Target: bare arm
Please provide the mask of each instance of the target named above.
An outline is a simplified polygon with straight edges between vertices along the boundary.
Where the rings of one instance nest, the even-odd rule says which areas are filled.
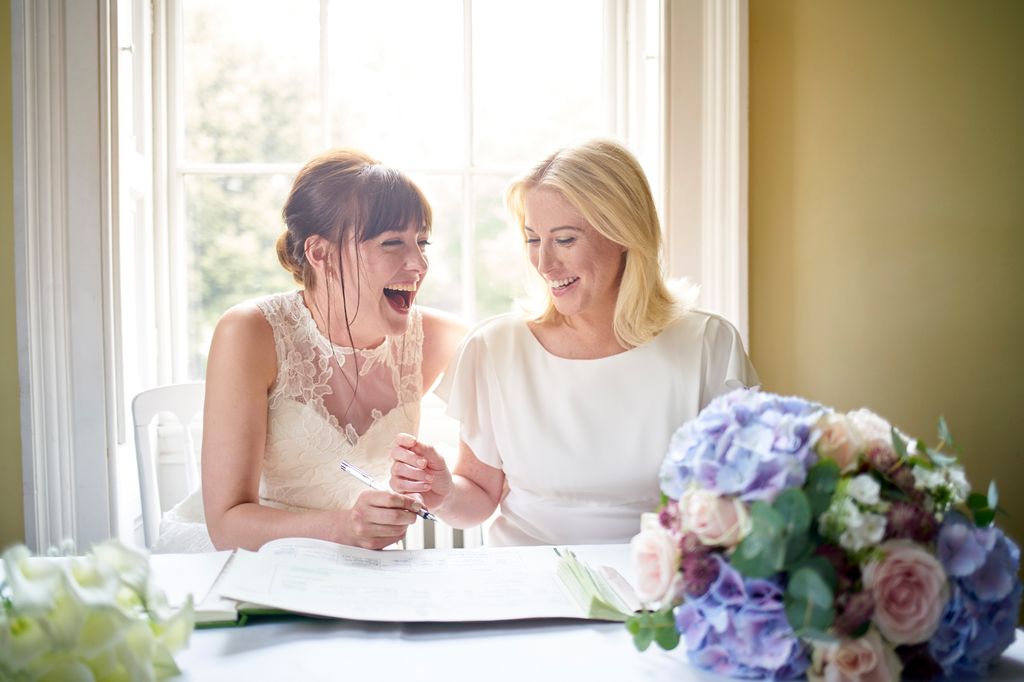
[[[447,366],[467,331],[466,325],[458,318],[445,312],[430,308],[422,308],[423,322],[423,356],[422,371],[424,392],[428,391]]]
[[[260,311],[252,304],[243,304],[228,311],[218,324],[212,341],[207,370],[202,457],[204,509],[211,540],[218,549],[240,547],[256,549],[269,540],[284,537],[311,537],[371,548],[384,547],[400,538],[415,516],[410,510],[418,504],[409,498],[387,492],[365,491],[351,509],[296,512],[274,509],[260,505],[258,491],[267,432],[268,393],[277,371],[273,332]]]
[[[454,528],[467,528],[477,526],[490,517],[499,503],[504,492],[505,478],[503,471],[481,462],[465,442],[460,441],[458,458],[453,471],[449,472],[446,462],[433,447],[419,442],[407,434],[399,434],[393,453],[391,487],[399,493],[422,495],[425,506]]]

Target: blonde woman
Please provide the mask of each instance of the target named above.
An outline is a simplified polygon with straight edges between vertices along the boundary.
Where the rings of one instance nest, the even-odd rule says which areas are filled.
[[[432,447],[403,435],[392,452],[391,487],[399,493],[418,494],[432,511],[454,527],[474,527],[501,509],[489,532],[488,544],[501,545],[627,542],[639,529],[640,514],[658,506],[658,471],[673,431],[721,393],[759,382],[735,328],[719,316],[691,309],[668,289],[661,270],[661,232],[649,185],[638,161],[616,142],[597,140],[557,151],[510,185],[505,198],[521,230],[530,263],[547,285],[546,309],[532,319],[515,314],[497,316],[478,325],[461,345],[438,392],[448,399],[448,413],[461,422],[459,457],[451,471]]]

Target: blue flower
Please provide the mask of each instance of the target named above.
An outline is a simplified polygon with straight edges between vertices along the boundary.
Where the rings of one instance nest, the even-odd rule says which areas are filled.
[[[929,653],[949,679],[976,679],[986,676],[991,665],[1014,641],[1016,623],[1021,604],[1022,588],[1016,577],[1020,563],[1019,549],[999,528],[977,529],[959,513],[949,513],[940,529],[937,543],[939,558],[951,579],[951,597],[942,615],[938,629],[929,643]]]
[[[783,610],[783,588],[774,580],[745,579],[722,558],[714,555],[719,564],[719,575],[703,596],[689,599],[676,609],[676,623],[693,664],[704,669],[734,677],[747,678],[792,679],[803,675],[809,664],[808,647],[795,636]]]
[[[678,429],[673,436],[661,470],[661,488],[670,497],[678,500],[692,480],[704,488],[723,495],[734,495],[746,501],[761,499],[769,501],[786,488],[803,486],[808,468],[818,459],[812,448],[816,433],[813,427],[822,409],[819,405],[800,399],[741,389],[715,399],[695,418]]]

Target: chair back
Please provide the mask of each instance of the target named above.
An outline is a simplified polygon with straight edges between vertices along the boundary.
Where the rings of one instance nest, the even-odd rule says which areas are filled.
[[[164,413],[173,414],[181,424],[186,451],[184,455],[184,472],[187,489],[189,493],[198,488],[200,479],[197,465],[196,449],[189,426],[195,416],[203,411],[205,382],[194,382],[162,386],[142,391],[134,397],[131,407],[139,478],[144,538],[147,547],[152,547],[156,542],[163,510],[160,497],[158,450],[155,440],[150,437],[150,425],[157,416]]]

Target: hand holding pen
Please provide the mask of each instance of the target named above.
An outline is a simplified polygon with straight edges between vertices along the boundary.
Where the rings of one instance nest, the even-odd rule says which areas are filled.
[[[346,460],[342,459],[340,463],[340,468],[344,471],[374,490],[391,492],[391,489],[377,481],[364,471]],[[415,513],[426,520],[436,521],[438,519],[425,508],[421,506]]]

